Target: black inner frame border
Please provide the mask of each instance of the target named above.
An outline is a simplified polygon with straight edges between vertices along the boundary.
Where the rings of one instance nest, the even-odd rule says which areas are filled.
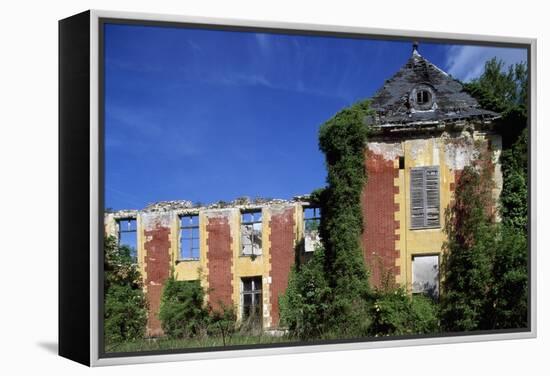
[[[532,327],[532,273],[531,266],[533,247],[531,228],[532,222],[531,194],[532,190],[532,94],[532,73],[531,44],[527,43],[481,41],[447,37],[422,37],[407,35],[408,31],[403,31],[402,35],[393,35],[369,33],[329,31],[253,26],[240,26],[226,24],[212,24],[197,22],[183,22],[103,17],[98,17],[98,24],[98,117],[98,220],[98,296],[94,298],[98,299],[98,358],[113,358],[195,353],[270,348],[285,348],[305,346],[344,344],[414,339],[422,339],[493,334],[521,333],[530,332]],[[221,346],[127,352],[105,352],[104,328],[104,228],[105,152],[104,148],[105,136],[105,113],[104,28],[106,24],[129,25],[133,26],[196,29],[219,31],[265,33],[302,36],[342,38],[347,39],[364,39],[394,41],[413,41],[444,44],[457,44],[492,47],[518,48],[527,50],[528,84],[527,102],[528,164],[528,230],[527,239],[529,248],[528,253],[528,290],[527,299],[528,307],[527,328],[486,330],[467,332],[452,332],[433,334],[383,337],[365,337],[346,339],[303,341],[267,344]]]

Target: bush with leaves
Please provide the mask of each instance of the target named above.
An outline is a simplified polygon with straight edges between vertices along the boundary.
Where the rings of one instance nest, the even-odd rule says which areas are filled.
[[[482,107],[501,113],[503,117],[497,121],[498,130],[503,136],[503,150],[500,159],[503,177],[503,187],[500,196],[499,207],[502,224],[496,224],[495,246],[491,269],[492,281],[487,299],[488,311],[484,313],[486,317],[485,322],[480,328],[493,329],[518,328],[527,327],[528,259],[528,241],[527,237],[528,225],[528,149],[527,102],[528,82],[527,67],[525,63],[514,64],[505,71],[503,61],[493,59],[486,63],[484,72],[479,79],[465,85],[466,89],[479,101]]]
[[[133,262],[130,248],[123,246],[119,247],[115,237],[106,237],[104,244],[104,274],[105,280],[104,287],[105,291],[104,310],[104,335],[107,343],[115,343],[142,338],[145,333],[147,318],[147,303],[142,290],[141,277],[138,268]]]
[[[455,199],[451,206],[446,209],[445,216],[445,229],[447,240],[444,245],[444,252],[442,265],[443,277],[443,292],[441,302],[442,322],[447,331],[465,331],[486,328],[487,312],[491,302],[488,297],[493,280],[492,266],[498,233],[493,221],[492,214],[490,210],[492,196],[492,177],[488,168],[482,168],[479,172],[475,167],[467,166],[463,171],[455,189]]]
[[[178,281],[174,277],[170,277],[165,283],[161,300],[159,315],[164,333],[169,337],[175,339],[188,338],[207,335],[208,326],[208,312],[204,305],[204,292],[199,280],[193,281]]]
[[[369,101],[363,101],[341,111],[322,125],[319,132],[319,146],[325,157],[327,172],[327,186],[320,194],[322,215],[320,229],[320,234],[325,251],[325,273],[329,286],[332,290],[331,312],[328,325],[343,336],[363,336],[367,334],[368,326],[369,296],[370,290],[368,272],[365,265],[360,240],[363,229],[363,219],[361,203],[361,195],[367,179],[365,164],[365,153],[368,130],[364,123],[365,116],[370,114]]]
[[[208,333],[218,337],[222,336],[223,345],[226,346],[230,341],[236,330],[236,326],[237,318],[234,307],[227,307],[222,305],[220,309],[214,310],[209,306],[209,316]]]
[[[528,256],[528,247],[526,235],[512,226],[504,224],[499,227],[500,234],[496,248],[495,257],[493,265],[493,276],[494,282],[490,294],[492,313],[489,318],[490,329],[527,328],[528,306],[528,266],[527,262]]]
[[[439,327],[438,308],[436,304],[432,299],[421,295],[409,296],[403,287],[398,287],[389,290],[381,291],[377,291],[374,295],[374,302],[371,314],[372,322],[369,329],[370,335],[377,336],[424,334],[439,332]]]
[[[291,335],[304,340],[323,337],[321,336],[330,329],[328,325],[330,313],[331,290],[325,277],[324,267],[325,263],[324,258],[324,250],[321,248],[317,248],[310,259],[302,265],[298,263],[294,265],[290,273],[288,286],[284,294],[279,297],[279,304],[281,316],[281,324],[289,329]]]

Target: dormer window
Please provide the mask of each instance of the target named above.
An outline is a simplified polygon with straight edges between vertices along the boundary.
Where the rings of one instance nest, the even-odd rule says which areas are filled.
[[[435,95],[433,90],[430,86],[425,84],[421,84],[414,88],[410,93],[409,98],[409,102],[413,109],[419,111],[424,111],[431,110],[435,108]]]
[[[429,91],[425,90],[420,90],[418,91],[417,92],[417,101],[416,99],[417,104],[422,105],[430,102],[431,95],[430,95]]]

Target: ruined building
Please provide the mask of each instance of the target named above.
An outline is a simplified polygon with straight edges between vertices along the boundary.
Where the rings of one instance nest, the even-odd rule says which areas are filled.
[[[412,55],[402,68],[373,96],[371,106],[375,113],[364,120],[371,129],[365,156],[368,179],[362,198],[364,229],[362,239],[365,261],[371,272],[371,284],[379,285],[390,280],[405,286],[410,293],[423,293],[434,296],[439,295],[439,264],[445,235],[443,231],[444,212],[451,202],[455,185],[464,167],[470,165],[483,152],[488,152],[492,159],[495,200],[501,191],[502,179],[498,159],[501,149],[501,138],[493,129],[493,122],[499,115],[481,108],[475,99],[465,92],[459,82],[421,56],[414,44]],[[286,290],[290,269],[295,261],[295,246],[304,240],[304,253],[313,252],[319,239],[316,231],[321,213],[308,202],[306,196],[287,201],[281,200],[259,201],[237,200],[229,204],[194,207],[186,201],[159,203],[138,211],[121,211],[105,214],[105,234],[117,236],[121,242],[134,245],[149,304],[148,335],[161,335],[162,329],[157,316],[164,282],[172,271],[178,280],[199,280],[207,292],[206,298],[213,307],[234,306],[240,320],[257,311],[261,316],[264,329],[279,328],[278,296]]]

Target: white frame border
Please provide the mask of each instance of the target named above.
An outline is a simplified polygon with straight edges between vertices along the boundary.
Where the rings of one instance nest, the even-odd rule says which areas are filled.
[[[536,287],[537,271],[536,267],[537,251],[536,220],[536,144],[537,122],[536,89],[537,41],[533,38],[525,38],[434,32],[327,25],[215,18],[161,14],[140,13],[98,10],[90,10],[90,17],[90,206],[90,277],[90,366],[99,366],[193,360],[199,360],[274,355],[396,347],[488,341],[533,338],[537,337],[537,312]],[[476,42],[522,44],[530,45],[530,106],[529,110],[530,122],[530,231],[531,258],[530,273],[531,330],[524,332],[474,335],[446,336],[431,338],[403,339],[380,341],[264,348],[239,350],[231,350],[170,354],[99,358],[98,324],[99,319],[98,304],[98,246],[99,230],[97,225],[99,192],[98,179],[99,175],[98,124],[98,77],[99,37],[98,32],[99,18],[111,18],[146,21],[152,21],[266,28],[365,34],[374,36],[447,39]]]

